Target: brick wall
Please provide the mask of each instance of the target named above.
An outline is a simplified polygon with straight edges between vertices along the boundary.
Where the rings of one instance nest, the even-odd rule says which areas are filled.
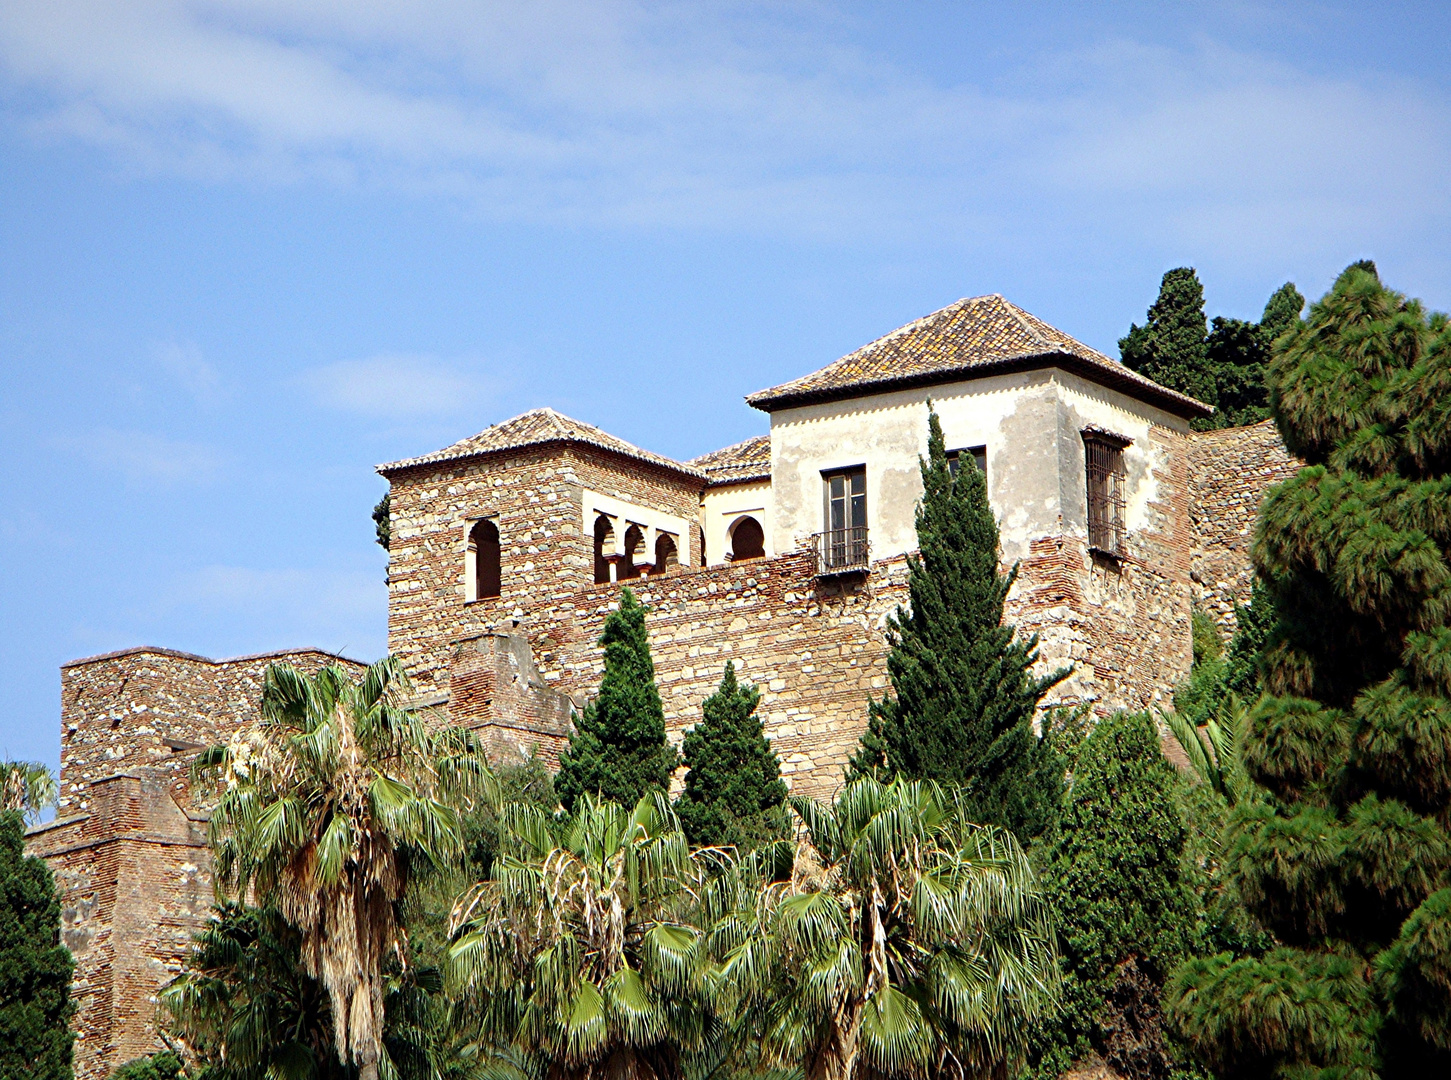
[[[1288,453],[1272,421],[1267,420],[1254,425],[1196,434],[1190,442],[1190,497],[1187,516],[1194,536],[1190,572],[1196,603],[1213,616],[1227,636],[1234,631],[1234,604],[1248,604],[1253,577],[1250,553],[1259,506],[1268,488],[1292,476],[1303,464]]]

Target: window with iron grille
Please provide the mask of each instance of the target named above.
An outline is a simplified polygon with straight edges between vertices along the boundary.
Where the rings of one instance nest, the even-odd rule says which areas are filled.
[[[1091,549],[1113,556],[1121,556],[1124,551],[1125,525],[1125,474],[1123,460],[1124,441],[1085,432],[1086,474],[1089,545]]]

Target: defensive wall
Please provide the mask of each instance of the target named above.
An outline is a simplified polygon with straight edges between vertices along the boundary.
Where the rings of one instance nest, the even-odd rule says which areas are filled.
[[[55,822],[31,831],[30,848],[48,859],[63,895],[63,934],[77,961],[77,1077],[101,1080],[121,1062],[156,1048],[156,993],[175,972],[213,900],[203,816],[190,804],[186,772],[197,749],[223,740],[254,718],[266,664],[281,659],[311,671],[323,663],[358,664],[306,649],[222,661],[145,647],[76,661],[63,667],[61,808]],[[389,643],[416,681],[417,701],[475,729],[496,758],[538,749],[552,766],[567,740],[571,713],[596,690],[603,660],[596,641],[621,585],[584,585],[594,554],[581,526],[585,488],[685,509],[688,485],[645,463],[625,468],[605,455],[570,447],[516,450],[482,468],[476,461],[393,478]],[[1144,527],[1132,531],[1120,559],[1092,553],[1079,522],[1063,522],[1058,535],[1032,537],[1008,602],[1008,616],[1023,633],[1039,633],[1042,670],[1074,665],[1050,700],[1091,703],[1097,713],[1163,703],[1190,666],[1189,612],[1199,602],[1229,626],[1234,602],[1246,603],[1252,574],[1247,555],[1263,490],[1295,469],[1270,424],[1188,436],[1155,425],[1148,438],[1163,467]],[[763,691],[759,711],[793,791],[822,797],[834,790],[865,726],[868,699],[886,692],[887,617],[906,597],[906,557],[877,561],[866,575],[822,579],[808,550],[702,569],[697,565],[629,582],[649,609],[647,627],[671,737],[678,741],[716,687],[727,659]],[[459,590],[460,525],[486,488],[504,538],[500,598],[468,602]]]
[[[123,1062],[159,1048],[155,1025],[158,990],[179,971],[191,939],[206,920],[214,900],[204,817],[192,806],[187,775],[196,750],[222,740],[255,717],[265,668],[274,661],[289,662],[310,673],[328,662],[359,670],[357,663],[310,648],[218,661],[172,650],[142,647],[74,661],[62,667],[62,756],[60,805],[54,821],[29,831],[28,848],[48,861],[62,898],[62,940],[75,957],[75,1072],[79,1080],[101,1080]]]

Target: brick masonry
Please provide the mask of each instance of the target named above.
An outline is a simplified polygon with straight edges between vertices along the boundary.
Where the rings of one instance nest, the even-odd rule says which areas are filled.
[[[451,719],[474,728],[496,758],[539,750],[551,764],[567,741],[570,716],[596,690],[603,659],[596,642],[620,586],[594,583],[592,541],[581,529],[585,488],[687,521],[698,518],[700,479],[592,447],[559,443],[393,472],[388,645],[407,664],[420,704],[446,709]],[[216,661],[163,649],[136,649],[71,663],[62,670],[62,806],[57,821],[32,832],[30,845],[50,861],[64,895],[64,934],[77,959],[79,1080],[101,1080],[119,1063],[155,1047],[155,992],[173,975],[212,901],[204,821],[188,799],[186,772],[196,748],[223,740],[254,718],[265,664],[280,658],[310,669],[338,658],[312,650]],[[1080,529],[1031,538],[1007,610],[1022,632],[1039,634],[1043,668],[1075,666],[1051,700],[1090,703],[1099,714],[1163,702],[1190,662],[1189,611],[1199,602],[1225,623],[1249,592],[1248,545],[1262,492],[1295,469],[1269,424],[1187,437],[1156,426],[1149,439],[1166,467],[1145,527],[1131,531],[1121,560],[1091,554]],[[886,692],[886,618],[906,597],[906,558],[878,561],[864,578],[818,580],[811,554],[797,551],[751,562],[682,569],[631,583],[647,606],[652,651],[671,737],[678,742],[718,683],[727,659],[762,690],[760,713],[794,791],[823,797],[835,788],[865,726],[868,700]],[[477,602],[463,598],[467,528],[486,515],[501,533],[502,596]]]

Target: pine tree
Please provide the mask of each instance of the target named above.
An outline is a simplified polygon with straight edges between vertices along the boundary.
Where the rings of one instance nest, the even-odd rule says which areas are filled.
[[[733,663],[728,662],[719,689],[703,703],[703,721],[685,734],[683,756],[688,769],[676,810],[688,839],[696,845],[732,845],[748,851],[781,834],[780,813],[788,790],[780,776],[779,760],[766,736],[760,719],[754,714],[760,697],[758,688],[738,683]]]
[[[645,625],[646,612],[629,588],[623,588],[619,607],[607,617],[599,642],[604,650],[604,672],[598,697],[590,703],[578,721],[568,748],[561,753],[555,788],[565,807],[571,810],[579,796],[590,793],[632,808],[649,789],[668,790],[671,775],[678,762],[678,754],[667,741],[662,702],[655,682]]]
[[[1247,908],[1282,944],[1263,955],[1221,954],[1184,963],[1172,980],[1166,1000],[1181,1031],[1220,1076],[1445,1076],[1451,1069],[1451,693],[1451,344],[1448,320],[1385,288],[1370,270],[1354,265],[1278,344],[1268,380],[1277,426],[1289,449],[1308,464],[1265,498],[1252,552],[1258,572],[1274,599],[1276,622],[1259,668],[1266,694],[1252,710],[1242,741],[1242,761],[1256,792],[1231,810],[1223,841],[1224,866]]]
[[[51,872],[41,859],[23,854],[23,821],[20,812],[0,811],[0,1076],[10,1080],[71,1080],[73,1035],[68,1024],[74,1009],[70,994],[73,960],[60,939],[61,910]]]
[[[977,823],[1006,825],[1025,840],[1042,832],[1057,811],[1062,785],[1062,765],[1048,740],[1037,737],[1032,723],[1040,698],[1069,673],[1067,668],[1039,678],[1029,672],[1037,657],[1037,636],[1021,639],[1003,620],[1004,601],[1016,577],[1017,567],[1004,576],[998,566],[999,535],[981,471],[965,464],[954,481],[947,464],[943,434],[935,412],[929,412],[928,456],[920,464],[924,492],[915,517],[919,553],[909,559],[909,605],[890,617],[888,671],[894,693],[871,705],[868,729],[849,770],[852,777],[869,774],[933,780],[966,787],[966,798]]]
[[[1197,945],[1202,912],[1185,874],[1184,854],[1189,831],[1178,801],[1179,779],[1164,756],[1156,728],[1148,715],[1119,713],[1100,722],[1083,744],[1075,765],[1073,783],[1045,877],[1058,920],[1065,993],[1055,1041],[1077,1058],[1092,1045],[1120,1075],[1141,1078],[1167,1076],[1172,1061],[1159,1024],[1158,993],[1168,975]]]
[[[1119,343],[1123,364],[1167,387],[1212,405],[1218,402],[1216,382],[1208,359],[1203,289],[1194,268],[1182,267],[1169,270],[1163,276],[1157,301],[1149,308],[1145,326],[1131,325],[1129,332]]]

